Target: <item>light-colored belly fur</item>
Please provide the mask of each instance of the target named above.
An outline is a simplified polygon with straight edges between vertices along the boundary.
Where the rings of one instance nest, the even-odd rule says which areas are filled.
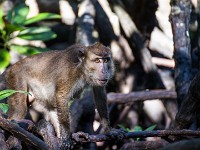
[[[55,83],[50,82],[48,83],[43,83],[35,79],[33,79],[28,81],[28,87],[29,91],[32,95],[33,96],[29,96],[29,102],[30,102],[33,109],[40,113],[44,114],[44,118],[48,121],[50,121],[53,125],[57,135],[57,137],[60,137],[60,132],[59,123],[56,106],[56,99],[55,95],[56,91],[56,87]],[[77,92],[81,90],[85,85],[86,84],[84,80],[81,79],[73,85],[70,90],[69,93],[65,93],[68,95],[66,95],[67,99],[73,99]]]
[[[30,80],[28,84],[29,92],[31,92],[36,99],[42,101],[50,101],[54,99],[55,95],[55,83],[50,82],[48,83],[43,83],[33,79],[31,80]]]

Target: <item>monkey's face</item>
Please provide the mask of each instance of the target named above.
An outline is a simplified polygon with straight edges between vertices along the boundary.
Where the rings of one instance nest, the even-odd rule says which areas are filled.
[[[98,86],[105,86],[111,77],[112,77],[114,68],[113,62],[111,56],[111,54],[109,53],[105,55],[101,56],[95,54],[91,52],[88,52],[86,60],[85,65],[86,70],[85,71],[86,76],[88,76],[89,82],[90,83],[93,85]]]

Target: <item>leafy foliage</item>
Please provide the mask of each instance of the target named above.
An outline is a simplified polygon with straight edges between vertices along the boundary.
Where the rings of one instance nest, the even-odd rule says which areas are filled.
[[[0,70],[3,69],[9,65],[11,57],[10,56],[9,52],[5,49],[0,49]]]
[[[23,25],[24,21],[25,21],[29,11],[29,9],[25,4],[21,4],[16,6],[10,11],[9,12],[7,16],[7,19],[11,24],[16,25]]]
[[[9,105],[4,103],[0,103],[0,111],[1,109],[3,113],[7,113],[7,112],[9,109]]]
[[[57,36],[53,33],[55,32],[52,32],[50,28],[46,27],[30,27],[27,29],[25,29],[20,32],[17,36],[17,37],[27,40],[42,40],[44,41],[55,38]]]
[[[43,48],[37,47],[27,45],[25,46],[17,45],[13,44],[9,47],[13,50],[12,51],[18,52],[17,53],[29,56],[30,55],[36,54],[41,52],[49,50],[46,48],[47,49]]]
[[[32,95],[28,92],[24,91],[8,90],[10,89],[6,90],[0,91],[0,100],[2,100],[10,96],[15,93],[20,93]],[[0,109],[4,112],[2,113],[6,113],[8,111],[9,107],[9,105],[4,103],[0,103]]]
[[[60,16],[56,14],[48,13],[41,13],[36,16],[29,19],[25,20],[24,24],[27,25],[38,22],[39,21],[49,19],[60,19]]]
[[[42,52],[47,50],[46,48],[36,47],[28,45],[23,46],[14,44],[11,43],[10,40],[16,37],[27,40],[31,41],[32,40],[40,40],[45,41],[56,38],[56,35],[50,28],[46,27],[30,27],[26,26],[40,21],[50,19],[60,19],[60,15],[55,14],[51,13],[41,13],[31,18],[27,18],[27,16],[29,12],[29,7],[24,4],[20,4],[13,7],[13,9],[9,11],[7,15],[4,14],[2,9],[0,9],[0,70],[4,69],[5,68],[9,65],[10,61],[10,55],[9,51],[12,50],[25,55],[30,55]]]
[[[156,127],[156,125],[153,125],[144,130],[147,131],[151,131],[155,129]]]
[[[124,126],[120,124],[118,126],[128,132],[134,132],[143,131],[143,130],[141,126],[135,126],[133,130],[131,130],[128,128],[127,128]],[[145,131],[153,131],[156,127],[156,125],[153,125],[149,127],[144,130]],[[139,138],[135,139],[138,141],[141,139]]]

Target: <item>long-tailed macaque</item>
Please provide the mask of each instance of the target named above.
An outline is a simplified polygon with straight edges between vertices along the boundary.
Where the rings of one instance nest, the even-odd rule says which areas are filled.
[[[111,128],[110,129],[107,107],[106,100],[105,87],[107,83],[112,76],[114,71],[114,67],[110,49],[97,42],[96,44],[87,47],[82,45],[74,45],[63,51],[51,51],[42,53],[27,57],[8,68],[2,75],[1,79],[6,85],[6,89],[23,90],[32,93],[32,97],[21,93],[17,93],[9,97],[7,101],[9,105],[8,115],[10,119],[15,119],[19,120],[24,118],[26,115],[27,107],[31,102],[32,107],[36,106],[41,112],[42,111],[46,119],[52,123],[55,129],[57,136],[60,139],[61,149],[70,149],[72,145],[70,125],[70,118],[68,105],[68,101],[72,99],[87,85],[92,85],[95,104],[101,118],[102,125],[105,132],[109,132]]]

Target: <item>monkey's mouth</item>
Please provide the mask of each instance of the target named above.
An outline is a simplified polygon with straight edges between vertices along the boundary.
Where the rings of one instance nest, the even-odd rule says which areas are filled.
[[[103,85],[105,85],[106,84],[108,80],[106,79],[99,79],[97,80],[98,84]]]

